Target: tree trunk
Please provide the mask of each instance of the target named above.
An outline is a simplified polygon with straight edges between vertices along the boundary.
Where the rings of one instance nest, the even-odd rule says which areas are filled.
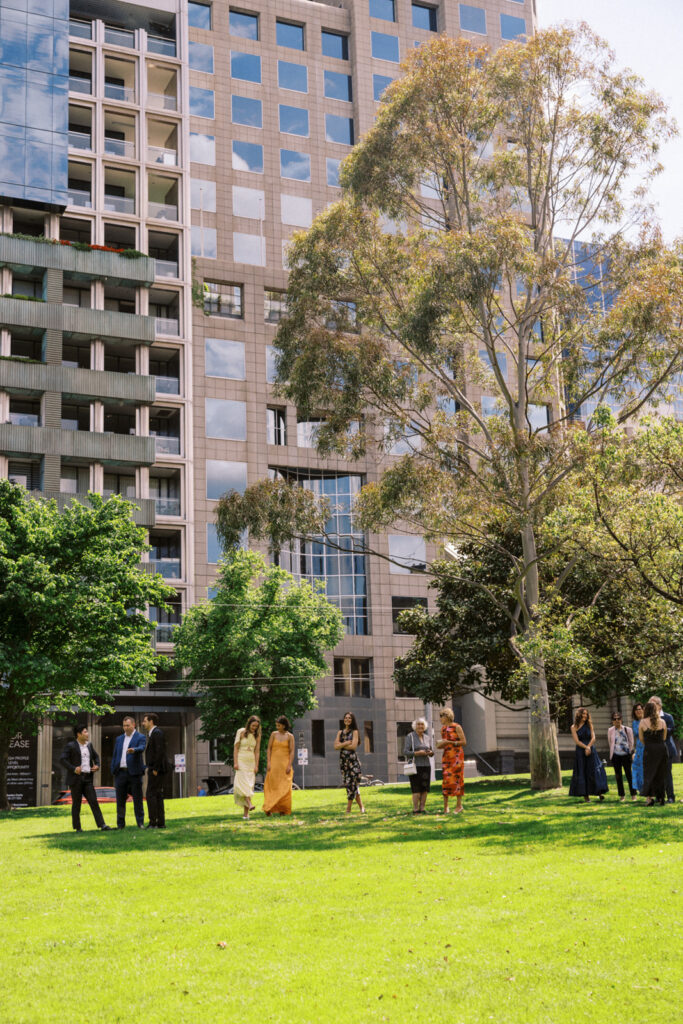
[[[538,790],[557,788],[562,785],[557,734],[550,715],[545,665],[541,656],[534,663],[529,682],[529,743],[531,788]],[[540,602],[540,586],[535,536],[532,524],[526,524],[521,531],[525,569],[525,593],[530,614],[529,633],[533,634],[535,614]]]

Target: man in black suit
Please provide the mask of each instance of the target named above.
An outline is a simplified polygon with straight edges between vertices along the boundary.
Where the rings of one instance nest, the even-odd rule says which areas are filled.
[[[81,725],[74,728],[74,739],[67,744],[59,760],[68,770],[67,780],[72,794],[72,826],[77,833],[82,831],[80,817],[82,798],[85,797],[93,814],[97,827],[102,830],[110,830],[110,826],[106,825],[98,802],[93,782],[94,775],[100,768],[100,757],[89,740],[88,728]]]
[[[148,713],[143,717],[142,724],[147,734],[147,744],[145,752],[145,760],[147,767],[147,807],[149,822],[147,828],[162,829],[166,828],[163,789],[163,777],[167,770],[166,751],[166,743],[164,734],[158,725],[158,715],[154,713]]]

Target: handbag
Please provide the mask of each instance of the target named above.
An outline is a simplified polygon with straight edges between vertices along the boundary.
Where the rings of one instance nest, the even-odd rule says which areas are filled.
[[[413,750],[413,759],[405,762],[403,766],[403,774],[407,776],[412,776],[417,774],[417,766],[414,759],[414,742],[411,736],[411,743]]]

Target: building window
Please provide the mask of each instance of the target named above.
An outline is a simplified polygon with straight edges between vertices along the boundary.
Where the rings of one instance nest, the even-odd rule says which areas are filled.
[[[339,172],[341,161],[340,159],[332,158],[326,158],[327,186],[338,188],[340,187]]]
[[[393,633],[396,635],[405,635],[406,631],[402,629],[399,623],[399,616],[403,611],[417,607],[427,609],[427,598],[421,597],[410,597],[392,596],[392,613]]]
[[[385,90],[394,80],[390,77],[376,74],[373,74],[373,97],[376,102],[380,101]]]
[[[266,262],[266,239],[260,235],[238,232],[233,232],[233,258],[235,262],[253,266],[265,266]]]
[[[412,3],[412,21],[413,27],[433,32],[437,32],[437,9],[434,7],[416,3]]]
[[[210,376],[238,380],[246,380],[245,357],[245,346],[243,342],[221,339],[205,338],[205,375]]]
[[[232,95],[231,100],[231,117],[232,123],[245,125],[251,127],[262,128],[262,104],[261,100],[236,95]]]
[[[426,546],[424,538],[410,535],[388,535],[389,556],[392,561],[390,567],[390,574],[405,574],[426,569]]]
[[[353,97],[352,88],[352,76],[343,73],[326,70],[324,72],[324,97],[347,102],[351,102]]]
[[[213,136],[200,133],[190,132],[190,158],[192,162],[200,163],[215,167],[216,161],[215,137]]]
[[[266,371],[266,379],[267,383],[275,383],[277,379],[277,351],[275,347],[269,345],[265,347]]]
[[[302,227],[310,227],[312,220],[312,201],[310,198],[285,194],[281,194],[281,220],[283,224],[288,225]]]
[[[348,44],[348,36],[338,33],[326,30],[322,30],[322,52],[324,56],[335,58],[343,60],[348,60],[349,49]]]
[[[403,762],[406,760],[404,750],[405,738],[412,730],[412,722],[397,722],[396,725],[397,747],[398,762]]]
[[[261,58],[257,55],[235,51],[231,51],[230,58],[230,66],[232,78],[251,82],[261,84]]]
[[[302,93],[308,93],[307,66],[280,60],[278,62],[278,84],[279,88]]]
[[[351,146],[354,144],[354,123],[352,118],[326,113],[325,118],[326,141]]]
[[[188,22],[189,26],[200,29],[211,30],[212,26],[212,10],[211,5],[190,1],[188,4]]]
[[[263,173],[264,168],[263,145],[234,140],[232,141],[232,166],[234,170],[247,171],[253,173]]]
[[[527,417],[532,431],[543,431],[548,428],[549,420],[549,406],[544,404],[539,404],[529,403],[527,409]]]
[[[268,407],[266,411],[267,413],[267,443],[271,445],[286,446],[286,413],[284,409]]]
[[[399,50],[399,42],[398,37],[384,33],[372,31],[371,34],[371,43],[372,57],[376,59],[397,63],[400,61]]]
[[[262,221],[265,219],[265,194],[263,190],[233,185],[232,190],[232,202],[233,216]]]
[[[481,398],[482,418],[486,419],[491,416],[501,415],[501,408],[498,397],[482,395]]]
[[[215,114],[214,91],[193,86],[189,86],[190,114],[208,119],[213,119]]]
[[[258,41],[259,37],[259,22],[258,15],[245,13],[230,9],[229,16],[229,30],[230,34],[242,38]]]
[[[287,291],[268,289],[264,289],[264,320],[266,323],[277,324],[286,316],[287,310]]]
[[[305,137],[309,137],[309,113],[307,109],[286,105],[279,105],[279,129],[281,133],[287,133]]]
[[[460,4],[460,27],[462,30],[481,34],[486,34],[486,13],[484,9],[477,7],[464,4]]]
[[[205,437],[212,438],[242,441],[246,440],[246,403],[238,401],[222,399],[205,398]]]
[[[365,754],[374,753],[374,722],[365,720],[363,730],[363,748]]]
[[[515,40],[526,35],[526,24],[525,19],[501,13],[500,18],[501,35],[504,40]]]
[[[191,209],[196,210],[201,210],[205,212],[216,212],[216,184],[214,181],[192,178],[190,183],[191,185]]]
[[[304,30],[304,26],[300,24],[295,24],[277,19],[276,22],[276,39],[277,45],[303,51],[305,49]]]
[[[412,691],[403,687],[403,685],[395,681],[395,697],[401,699],[411,699],[420,700],[419,696]]]
[[[240,493],[244,493],[247,481],[247,463],[215,460],[206,460],[206,494],[207,500],[218,500],[227,492],[234,490]]]
[[[213,259],[217,259],[217,229],[210,227],[205,227],[201,225],[191,225],[191,251],[193,256]]]
[[[334,657],[334,686],[335,696],[342,697],[354,697],[371,698],[371,659],[365,658]]]
[[[229,746],[230,741],[228,738],[222,737],[210,741],[209,746],[209,759],[210,763],[218,763],[222,764],[226,763],[224,758],[220,756],[222,748]]]
[[[311,747],[313,756],[325,757],[325,724],[324,720],[311,720]]]
[[[369,12],[371,17],[392,22],[396,21],[394,0],[369,0]]]
[[[213,46],[193,41],[189,41],[189,67],[193,70],[205,73],[213,74],[214,70],[214,50]]]
[[[280,154],[281,177],[289,179],[298,180],[306,182],[310,182],[311,178],[311,159],[309,154],[289,150],[281,149]]]
[[[210,281],[203,281],[203,302],[204,312],[209,315],[233,318],[243,318],[243,289],[241,285],[222,284]]]
[[[507,361],[505,353],[496,353],[496,361],[501,372],[505,378],[507,375]],[[479,351],[479,357],[488,371],[493,372],[493,365],[488,351],[484,349]]]
[[[319,428],[324,421],[323,419],[315,419],[297,420],[297,446],[305,448],[315,448],[317,443],[317,436]]]

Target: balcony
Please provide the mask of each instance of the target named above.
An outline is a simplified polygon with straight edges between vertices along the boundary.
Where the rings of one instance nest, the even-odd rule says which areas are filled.
[[[154,439],[156,453],[163,455],[180,455],[181,449],[180,437],[160,436],[157,435]]]
[[[155,626],[155,639],[157,643],[172,643],[175,629],[178,624],[168,623],[157,623]]]
[[[180,395],[179,379],[176,377],[155,375],[156,389],[156,394]]]
[[[76,37],[86,39],[92,39],[92,22],[73,19],[71,19],[69,23],[69,35],[72,37]]]
[[[177,260],[169,260],[155,259],[156,278],[178,278],[179,274],[179,265]]]
[[[39,491],[35,490],[30,492],[33,499],[52,500],[57,501],[57,507],[61,511],[75,503],[90,507],[90,503],[87,493],[65,493],[53,491]],[[155,526],[155,516],[154,503],[152,499],[145,499],[135,498],[130,500],[139,508],[133,511],[133,520],[137,525],[149,528]]]
[[[135,102],[135,91],[134,87],[129,87],[105,81],[104,88],[104,94],[105,98],[115,100],[119,102],[124,102],[131,103]]]
[[[156,515],[177,517],[181,515],[181,505],[180,498],[162,497],[153,499],[154,501]]]
[[[181,562],[180,558],[162,558],[155,560],[150,560],[151,571],[158,573],[166,579],[181,579]]]
[[[40,427],[40,415],[36,413],[29,413],[9,412],[9,423],[17,426],[34,427]]]
[[[156,333],[162,335],[176,337],[180,335],[179,326],[179,319],[156,317],[155,322]]]
[[[175,95],[171,95],[154,92],[148,92],[147,97],[147,107],[169,111],[177,111],[177,99]]]
[[[147,158],[149,163],[161,164],[167,166],[177,166],[177,150],[156,146],[149,146],[147,152]]]
[[[148,52],[172,57],[176,57],[176,44],[175,40],[156,36],[148,35],[147,40],[147,48]]]
[[[135,49],[135,35],[134,31],[110,27],[105,25],[104,34],[105,43],[126,48]]]
[[[67,194],[68,205],[85,208],[91,208],[92,204],[91,193],[84,190],[69,188]]]
[[[57,428],[33,427],[5,423],[0,425],[0,450],[8,452],[21,452],[27,455],[60,455],[66,458],[77,458],[89,462],[93,461],[151,466],[155,461],[155,451],[154,438],[148,437],[66,430]]]
[[[86,95],[92,95],[92,82],[90,77],[82,77],[74,75],[69,75],[69,91]]]
[[[138,404],[152,404],[156,393],[154,377],[137,374],[95,370],[6,359],[0,361],[0,388],[37,392],[54,392],[73,395],[83,399],[120,401]],[[67,427],[63,420],[62,425],[63,429],[77,429],[77,424]]]
[[[36,269],[58,269],[86,278],[108,278],[110,283],[151,284],[155,277],[154,260],[148,257],[128,258],[116,252],[102,249],[81,250],[57,241],[39,241],[0,234],[0,266],[6,266],[19,270],[28,267]]]
[[[89,151],[92,147],[91,133],[82,132],[73,130],[69,130],[68,137],[68,144],[70,148]]]
[[[105,193],[104,200],[104,209],[108,212],[114,212],[135,215],[135,198],[127,196],[119,196],[109,195]]]
[[[178,221],[178,206],[166,203],[149,201],[148,206],[148,212],[150,218],[172,221]]]
[[[31,327],[43,330],[61,330],[66,334],[76,336],[121,339],[150,345],[154,339],[152,318],[113,311],[72,307],[54,303],[30,302],[14,298],[0,297],[0,321],[7,326]]]
[[[104,149],[106,154],[133,160],[135,156],[135,142],[116,138],[109,137],[105,135],[104,144]]]

